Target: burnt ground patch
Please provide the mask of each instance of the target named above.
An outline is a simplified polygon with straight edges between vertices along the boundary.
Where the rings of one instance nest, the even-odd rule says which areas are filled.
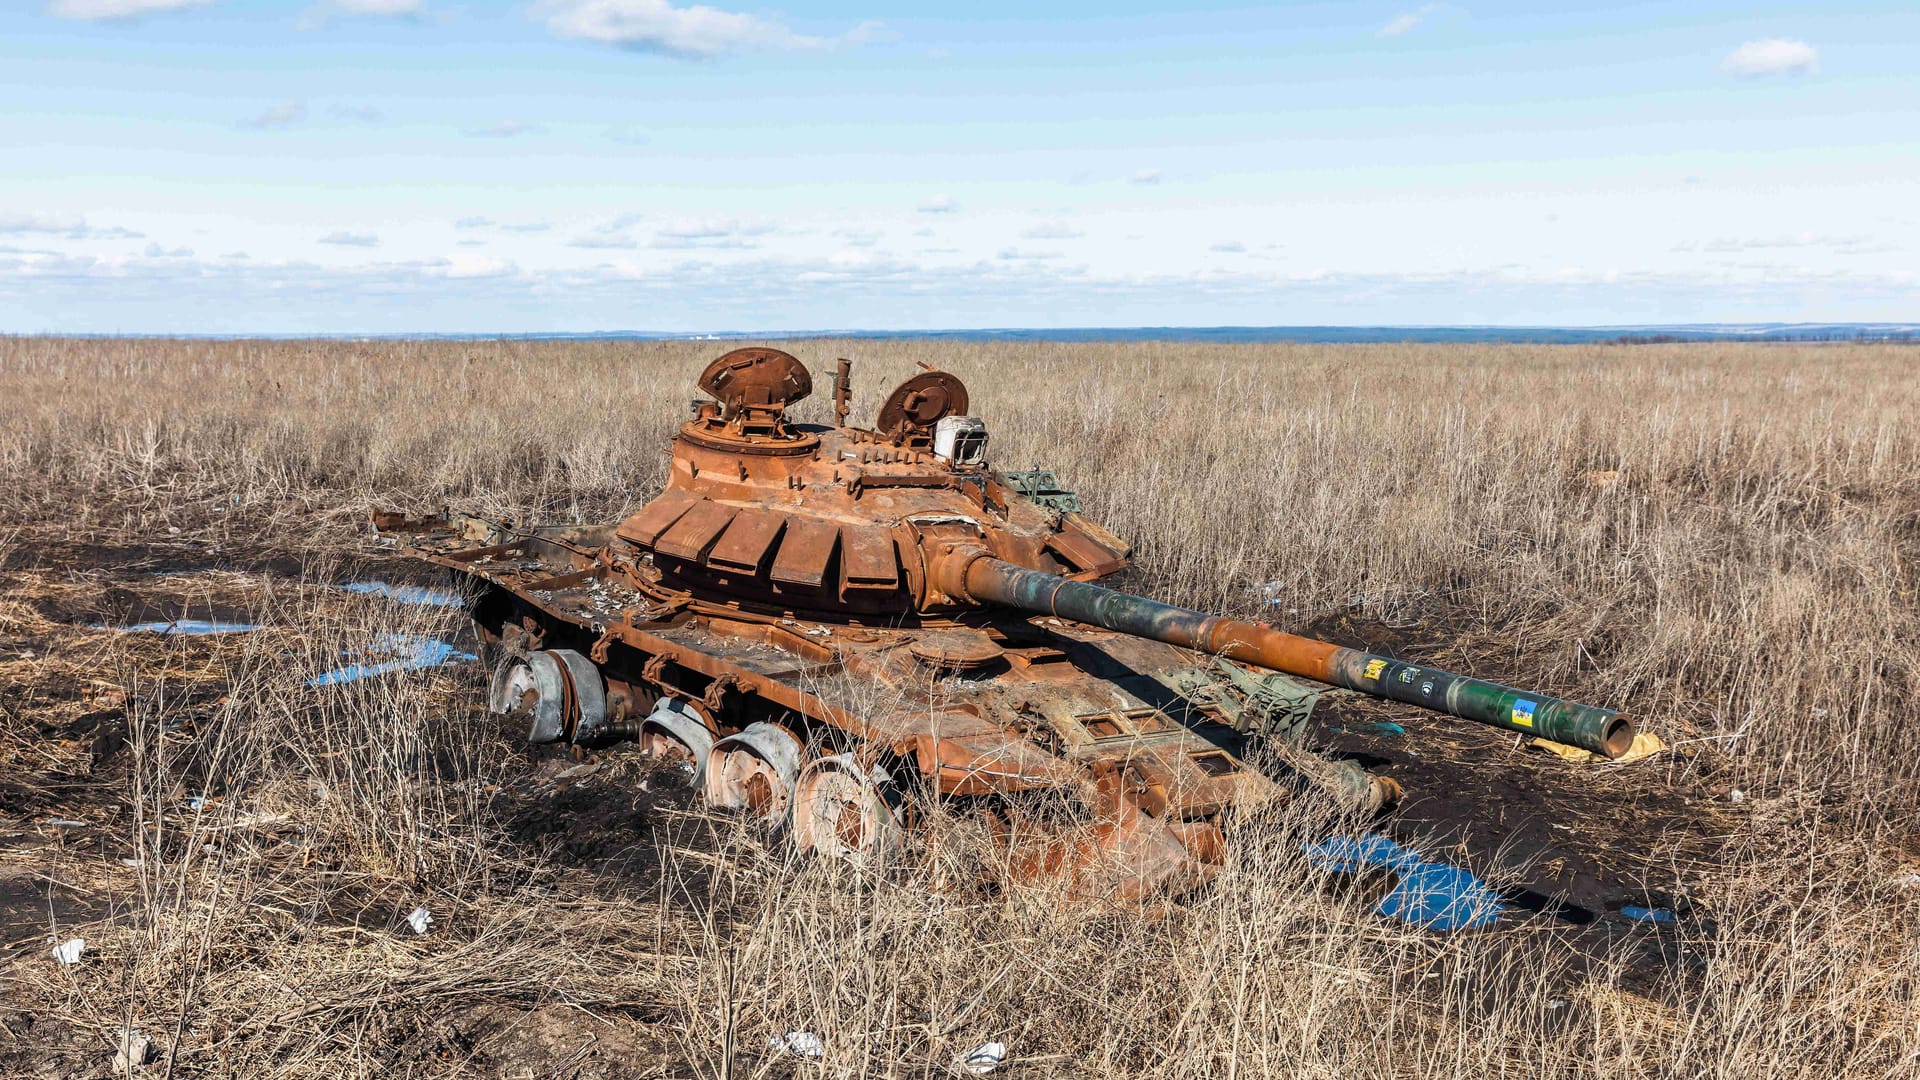
[[[1723,800],[1702,780],[1707,770],[1684,747],[1626,764],[1570,763],[1533,747],[1526,736],[1337,690],[1325,696],[1314,717],[1317,746],[1397,781],[1405,793],[1397,808],[1378,823],[1381,831],[1428,856],[1454,862],[1498,884],[1515,916],[1551,919],[1578,962],[1568,974],[1576,977],[1594,963],[1623,966],[1628,988],[1647,993],[1700,973],[1711,950],[1712,916],[1691,901],[1695,883],[1724,862],[1723,837],[1735,830]],[[1341,612],[1302,631],[1337,643],[1394,657],[1442,655],[1457,638],[1444,624],[1392,625],[1352,612]],[[1622,913],[1635,907],[1673,913],[1674,921],[1658,923]]]

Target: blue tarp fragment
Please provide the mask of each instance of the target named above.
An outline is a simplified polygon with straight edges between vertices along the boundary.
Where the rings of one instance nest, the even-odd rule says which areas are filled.
[[[382,596],[403,604],[418,606],[451,607],[464,606],[461,597],[451,591],[416,585],[399,585],[382,581],[350,582],[339,587],[345,591],[368,595]]]
[[[1675,912],[1665,908],[1656,908],[1638,905],[1625,905],[1620,908],[1620,914],[1632,919],[1661,924],[1671,924],[1678,921]]]
[[[1479,928],[1492,924],[1504,909],[1501,897],[1468,871],[1443,863],[1433,862],[1381,835],[1373,833],[1360,838],[1340,836],[1306,846],[1306,852],[1317,867],[1351,874],[1372,865],[1395,872],[1399,883],[1375,905],[1375,914],[1403,920],[1425,929],[1448,931]]]
[[[1383,722],[1367,722],[1348,726],[1334,727],[1329,730],[1330,734],[1350,733],[1351,734],[1390,737],[1404,736],[1407,731],[1398,723]]]
[[[384,656],[388,659],[365,663],[353,663],[323,673],[307,681],[308,686],[336,685],[405,670],[414,670],[439,666],[455,662],[476,659],[474,655],[457,649],[449,643],[432,638],[415,635],[382,634],[358,653],[370,657]]]
[[[189,619],[174,620],[160,620],[116,627],[100,626],[96,628],[118,630],[124,632],[144,632],[190,636],[211,635],[249,632],[261,629],[259,625],[224,621]]]

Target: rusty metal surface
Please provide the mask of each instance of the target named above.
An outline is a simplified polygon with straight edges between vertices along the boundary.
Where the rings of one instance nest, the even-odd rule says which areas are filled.
[[[963,383],[954,375],[940,371],[925,371],[908,378],[889,395],[878,412],[875,429],[891,439],[902,439],[910,435],[925,435],[942,418],[966,413],[969,403],[968,393]]]
[[[525,527],[470,518],[425,523],[384,516],[379,527],[412,534],[411,551],[470,579],[482,594],[473,611],[483,631],[520,655],[562,654],[574,683],[588,683],[579,656],[604,675],[602,692],[537,702],[550,735],[586,743],[638,737],[654,751],[698,755],[702,729],[726,752],[711,761],[722,801],[807,799],[809,845],[821,850],[866,850],[880,843],[888,784],[942,798],[982,799],[1010,845],[1016,874],[1066,874],[1092,894],[1132,900],[1207,880],[1238,817],[1314,788],[1363,809],[1392,798],[1391,783],[1306,752],[1303,732],[1318,689],[1247,663],[1365,691],[1369,656],[1355,670],[1349,650],[1084,584],[1127,567],[1129,547],[1098,524],[981,465],[936,459],[925,437],[931,425],[968,407],[965,384],[947,372],[923,371],[895,390],[871,430],[847,423],[850,365],[843,361],[834,381],[838,427],[803,429],[787,422],[784,408],[812,390],[804,364],[777,349],[740,349],[719,359],[699,379],[711,395],[675,437],[666,489],[617,526]],[[1406,665],[1372,672],[1374,680],[1414,671],[1398,701],[1420,692],[1513,710],[1505,688]],[[1267,773],[1251,767],[1243,754],[1253,733],[1283,745]],[[842,679],[879,691],[850,699],[882,702],[857,711],[826,689]],[[1033,798],[1067,799],[1083,811],[1072,825],[1029,805]],[[806,770],[831,756],[852,763],[828,780]],[[770,730],[787,732],[804,748],[796,763]],[[1540,722],[1574,713],[1543,706]]]
[[[812,389],[810,373],[798,359],[780,349],[750,347],[735,350],[723,355],[708,366],[695,382],[698,387],[718,400],[728,416],[748,408],[782,409],[809,396]]]

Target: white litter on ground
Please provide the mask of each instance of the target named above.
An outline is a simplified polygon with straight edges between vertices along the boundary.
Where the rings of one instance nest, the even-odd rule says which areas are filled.
[[[55,961],[64,966],[71,966],[79,963],[85,950],[86,944],[83,938],[72,938],[54,947],[52,951]]]
[[[789,1032],[783,1037],[768,1037],[769,1049],[784,1050],[796,1056],[811,1060],[818,1060],[824,1056],[824,1043],[816,1033],[795,1030]]]
[[[133,1068],[146,1064],[151,1057],[152,1043],[149,1038],[135,1029],[123,1028],[120,1032],[119,1044],[113,1063],[113,1072],[119,1075],[127,1075]]]
[[[417,907],[405,919],[408,926],[418,935],[423,935],[427,932],[433,921],[431,913],[424,907]]]
[[[1008,1048],[1003,1042],[989,1042],[970,1051],[962,1061],[963,1066],[970,1072],[976,1075],[984,1075],[995,1070],[1004,1062]]]

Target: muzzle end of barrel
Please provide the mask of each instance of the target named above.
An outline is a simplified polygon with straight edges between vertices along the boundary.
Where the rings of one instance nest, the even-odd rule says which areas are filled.
[[[1599,749],[1601,754],[1608,759],[1616,759],[1623,755],[1631,748],[1636,732],[1635,724],[1628,716],[1616,714],[1607,719],[1602,725],[1599,732]]]

